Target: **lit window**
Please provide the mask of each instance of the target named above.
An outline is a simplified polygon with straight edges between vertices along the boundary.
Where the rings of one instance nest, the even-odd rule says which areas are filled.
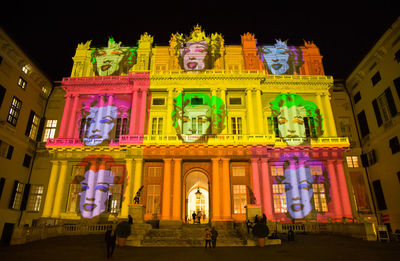
[[[273,187],[273,191],[274,209],[275,213],[286,213],[287,211],[286,193],[285,190],[285,184],[273,184],[272,189]]]
[[[161,167],[149,167],[148,170],[148,176],[151,177],[161,177]]]
[[[37,212],[39,212],[43,196],[43,192],[44,188],[43,185],[32,185],[30,189],[30,195],[27,208],[28,211]]]
[[[16,180],[13,195],[12,199],[11,197],[11,201],[12,203],[10,205],[12,209],[20,209],[21,204],[23,195],[24,185],[24,184],[17,181]]]
[[[232,176],[245,176],[245,167],[232,167]]]
[[[233,198],[234,214],[244,214],[246,213],[246,209],[245,207],[247,203],[247,195],[246,185],[233,185]]]
[[[147,185],[147,198],[146,213],[155,214],[159,214],[160,212],[160,185],[153,184],[151,185]]]
[[[122,135],[126,135],[128,132],[128,128],[127,123],[128,125],[128,119],[126,118],[119,118],[117,119],[115,135],[115,140],[118,141],[120,136]],[[89,122],[88,120],[87,122]]]
[[[317,211],[318,212],[327,212],[327,205],[325,193],[325,189],[324,184],[312,184],[313,188],[313,194],[315,206],[315,208]]]
[[[117,214],[120,210],[121,204],[121,196],[122,188],[121,184],[114,184],[109,186],[109,191],[111,192],[111,196],[109,198],[110,202],[109,203],[110,209],[109,207],[109,212],[113,214]]]
[[[310,166],[310,171],[311,175],[322,175],[322,167],[320,166]]]
[[[37,139],[36,138],[37,133],[39,125],[39,119],[34,113],[31,121],[32,122],[28,123],[28,124],[32,125],[30,126],[29,137],[30,138],[33,140]]]
[[[163,124],[163,118],[159,117],[154,117],[156,118],[152,118],[152,127],[151,134],[154,135],[160,135],[162,134]]]
[[[70,213],[79,213],[80,201],[80,194],[78,193],[82,192],[82,185],[80,184],[70,184],[69,196],[68,198],[67,209],[66,211]]]
[[[27,88],[26,87],[27,82],[21,77],[20,77],[18,81],[18,86],[19,86],[23,89]]]
[[[12,102],[7,119],[7,123],[8,121],[11,125],[16,126],[17,122],[20,112],[22,106],[22,102],[18,99],[15,96],[12,101]]]
[[[283,166],[271,166],[271,176],[283,176]]]
[[[43,142],[45,142],[49,139],[53,139],[55,137],[55,133],[57,125],[57,120],[47,120],[46,123],[45,129],[44,131]]]
[[[242,118],[240,117],[231,117],[232,130],[232,134],[236,134],[239,135],[243,133],[242,130]]]
[[[22,71],[26,74],[28,74],[28,73],[30,70],[30,66],[28,65],[26,65],[22,67]]]
[[[346,156],[346,160],[347,162],[348,168],[355,168],[359,167],[358,161],[358,157],[356,156]]]
[[[42,86],[42,90],[41,88],[42,94],[47,95],[49,91],[46,87],[47,86]]]

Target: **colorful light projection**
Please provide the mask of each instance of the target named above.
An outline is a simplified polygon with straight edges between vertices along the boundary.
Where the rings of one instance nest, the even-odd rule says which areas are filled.
[[[125,177],[125,166],[121,164],[117,164],[111,156],[107,155],[89,155],[82,159],[82,161],[77,165],[85,168],[84,175],[76,175],[73,180],[72,184],[81,184],[81,189],[79,203],[80,214],[85,218],[92,218],[97,216],[106,211],[108,206],[116,210],[122,199]]]
[[[325,167],[321,162],[311,159],[307,154],[300,152],[295,152],[291,153],[285,153],[281,155],[278,161],[274,163],[272,175],[273,176],[274,196],[275,208],[287,211],[279,211],[285,213],[289,219],[308,219],[317,220],[317,214],[324,214],[328,212],[328,205],[331,200],[330,193],[330,181]]]
[[[300,73],[300,68],[304,63],[302,56],[302,52],[300,48],[293,46],[287,46],[287,43],[277,39],[275,45],[265,45],[258,47],[258,53],[260,57],[268,71],[269,74],[279,75],[286,74],[291,74],[291,75]]]
[[[206,142],[209,134],[218,135],[226,127],[225,123],[226,119],[226,110],[225,105],[222,99],[216,96],[209,97],[209,95],[202,93],[181,93],[176,97],[174,99],[174,109],[171,115],[174,127],[180,139],[186,142]]]
[[[91,51],[91,61],[93,64],[93,68],[96,76],[110,76],[127,75],[130,68],[136,63],[137,59],[136,50],[137,52],[137,47],[127,47],[121,46],[121,42],[117,43],[115,42],[114,38],[109,38],[108,45],[107,47],[97,48]]]
[[[173,47],[178,57],[179,63],[182,69],[188,72],[200,72],[208,69],[212,69],[216,60],[221,56],[220,52],[223,45],[223,40],[222,36],[216,33],[208,36],[202,31],[200,26],[195,26],[194,29],[189,36],[185,36],[182,34],[177,33],[172,35],[172,39]]]
[[[313,102],[304,100],[301,96],[293,93],[281,93],[274,100],[270,102],[272,112],[271,119],[274,123],[275,127],[275,132],[279,132],[279,137],[282,137],[290,146],[303,145],[308,144],[308,137],[318,137],[323,134],[322,123],[323,119],[319,109]]]
[[[117,141],[120,135],[123,135],[128,133],[129,120],[131,107],[129,95],[121,95],[117,97],[102,95],[88,95],[81,98],[82,106],[80,112],[80,116],[78,120],[79,128],[79,136],[86,146],[98,146],[96,145],[104,146],[109,145],[113,140]]]

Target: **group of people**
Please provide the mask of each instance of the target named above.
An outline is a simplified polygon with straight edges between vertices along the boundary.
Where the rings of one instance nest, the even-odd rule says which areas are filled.
[[[252,229],[253,228],[255,224],[260,223],[265,224],[266,226],[267,220],[266,216],[263,212],[263,214],[261,218],[257,215],[254,217],[254,222],[252,222],[248,219],[246,222],[247,228],[248,233],[250,233],[250,229]]]
[[[201,218],[204,221],[206,218],[206,214],[205,214],[200,211],[196,214],[195,210],[194,212],[193,210],[192,216],[193,224],[197,223],[200,224],[201,222]]]
[[[206,227],[205,232],[205,247],[206,249],[208,244],[209,248],[215,248],[216,246],[217,239],[218,235],[218,231],[214,228],[216,227],[212,227],[211,232],[208,227],[207,229]]]

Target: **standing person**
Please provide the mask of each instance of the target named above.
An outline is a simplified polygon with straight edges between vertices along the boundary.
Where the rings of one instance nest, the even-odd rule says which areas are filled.
[[[208,244],[211,249],[211,237],[212,235],[208,228],[206,228],[205,231],[205,247],[206,249]]]
[[[114,230],[112,229],[112,225],[109,225],[105,234],[105,239],[107,247],[107,258],[110,258],[112,255],[114,251],[116,242],[116,234]]]
[[[256,215],[254,219],[254,223],[257,224],[259,221],[258,215]]]
[[[192,216],[193,220],[193,224],[195,224],[196,220],[196,215],[195,211],[193,211]]]
[[[267,223],[267,219],[265,214],[263,212],[263,215],[261,221],[264,225],[265,224]]]
[[[128,222],[129,224],[133,224],[133,219],[131,215],[128,215]]]
[[[216,247],[216,243],[218,235],[218,231],[214,228],[216,227],[212,227],[211,234],[212,247],[214,248]]]

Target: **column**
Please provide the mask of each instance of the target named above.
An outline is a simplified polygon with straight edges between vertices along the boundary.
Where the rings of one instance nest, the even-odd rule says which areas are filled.
[[[262,183],[262,207],[263,211],[266,215],[268,220],[274,220],[273,204],[272,185],[270,179],[270,174],[268,160],[267,158],[261,158],[261,163],[262,179],[261,177]]]
[[[129,210],[129,206],[127,205],[131,204],[132,200],[132,192],[134,176],[133,167],[133,159],[129,158],[126,159],[127,179],[127,186],[125,187],[125,191],[123,197],[124,199],[122,203],[121,210],[121,215],[120,213],[121,218],[127,218],[128,216]]]
[[[248,124],[248,134],[250,135],[255,134],[254,125],[254,115],[252,99],[252,90],[247,90],[247,106]]]
[[[139,135],[143,135],[144,134],[145,120],[145,116],[147,115],[146,111],[147,107],[147,90],[142,90],[141,94],[140,111],[139,117],[138,132]]]
[[[182,200],[181,198],[182,192],[181,190],[182,186],[181,181],[181,167],[182,159],[178,158],[174,158],[174,168],[173,189],[173,201],[172,216],[173,220],[180,220],[181,218],[181,204]]]
[[[161,219],[164,220],[169,220],[171,215],[170,211],[171,201],[171,159],[169,158],[165,158],[164,161],[164,170],[163,181],[162,200]]]
[[[80,125],[76,123],[76,117],[78,109],[79,101],[79,94],[75,94],[74,96],[73,94],[73,103],[72,110],[70,113],[69,120],[69,124],[67,136],[69,138],[73,138],[75,137],[74,133],[76,130],[76,126],[78,126]]]
[[[129,135],[133,135],[137,134],[135,127],[137,123],[136,121],[137,111],[137,110],[138,91],[134,90],[132,94],[131,112],[130,117]]]
[[[137,192],[143,184],[143,172],[142,174],[143,166],[143,159],[141,158],[137,159],[135,159],[135,173],[133,186],[132,199],[136,194]]]
[[[317,94],[316,97],[317,105],[320,111],[320,113],[323,119],[323,124],[322,128],[324,129],[324,132],[322,136],[326,137],[329,136],[327,126],[327,117],[325,113],[321,99],[321,95],[319,94]]]
[[[252,158],[251,161],[252,167],[252,171],[253,189],[253,193],[256,200],[255,199],[255,204],[260,205],[261,205],[260,186],[259,166],[259,158]]]
[[[173,108],[173,89],[171,88],[169,89],[168,90],[167,107],[166,124],[166,128],[163,128],[166,130],[166,134],[168,135],[172,135],[173,131],[172,130],[172,120],[171,116]]]
[[[51,217],[54,218],[60,218],[61,206],[64,196],[66,184],[65,185],[67,173],[68,161],[64,160],[62,161],[61,162],[61,167],[58,181],[56,190],[57,192],[55,196],[53,209]]]
[[[341,201],[343,209],[343,213],[345,217],[352,218],[352,213],[351,206],[349,198],[349,193],[346,180],[342,161],[337,159],[336,164],[336,175],[338,179],[339,187],[339,191],[341,199]]]
[[[223,103],[225,107],[225,109],[227,109],[226,104],[226,90],[225,88],[221,88],[220,95],[222,97],[220,97],[223,101]],[[226,127],[221,131],[221,134],[227,134],[228,132],[228,123],[227,112],[225,118],[225,123]]]
[[[264,125],[263,112],[262,107],[261,92],[260,90],[256,90],[256,99],[257,117],[258,115],[257,121],[258,125],[257,132],[259,134],[265,134],[264,131]]]
[[[51,161],[52,163],[52,167],[49,180],[46,197],[42,215],[42,217],[50,217],[53,205],[55,192],[58,175],[59,169],[59,161]]]
[[[69,121],[69,115],[71,103],[71,96],[72,95],[68,94],[64,97],[66,98],[66,102],[65,102],[63,114],[58,137],[61,138],[65,138],[67,134]]]
[[[325,94],[323,102],[326,109],[325,110],[325,111],[327,114],[325,118],[325,122],[327,122],[329,127],[329,135],[332,137],[337,137],[337,133],[335,123],[334,116],[332,110],[332,106],[331,106],[329,94]]]
[[[216,108],[216,98],[217,100],[216,94],[217,96],[216,89],[214,88],[212,89],[211,90],[211,108]],[[214,129],[214,124],[211,124],[212,126],[211,134],[215,134],[215,135],[217,134],[215,128]],[[215,114],[213,110],[212,115],[212,121],[211,121],[212,123],[215,122],[216,118],[215,120]]]
[[[230,177],[229,158],[221,158],[222,160],[222,198],[221,198],[223,209],[222,207],[223,212],[222,219],[228,221],[232,220],[231,201],[231,186]]]
[[[213,221],[218,220],[220,220],[221,212],[220,188],[219,162],[221,160],[218,158],[212,158],[212,209],[212,215]]]
[[[330,178],[332,195],[332,201],[334,209],[334,216],[336,219],[340,219],[344,216],[343,215],[340,196],[339,191],[339,185],[336,176],[335,172],[334,161],[332,160],[328,160],[328,173]]]

